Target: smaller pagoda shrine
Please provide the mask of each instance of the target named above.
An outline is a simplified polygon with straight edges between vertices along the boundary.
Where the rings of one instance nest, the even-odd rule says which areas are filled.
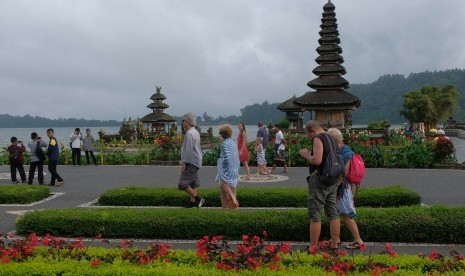
[[[302,108],[294,103],[294,102],[297,97],[294,94],[294,96],[277,106],[277,109],[283,112],[285,112],[285,118],[291,123],[290,128],[291,129],[302,129],[303,127],[303,112]]]
[[[342,64],[344,61],[341,55],[342,51],[341,47],[339,46],[340,42],[337,21],[335,11],[335,6],[328,0],[323,9],[321,24],[320,38],[318,41],[320,45],[316,50],[319,55],[315,60],[318,65],[312,72],[318,77],[310,81],[306,84],[317,91],[306,92],[304,95],[295,99],[293,103],[302,108],[302,110],[315,112],[315,120],[319,122],[321,126],[327,128],[331,127],[344,128],[351,124],[351,112],[361,105],[361,100],[357,97],[345,91],[349,86],[349,82],[340,75],[346,75],[346,71]]]
[[[166,96],[161,93],[161,87],[156,86],[156,93],[149,98],[154,101],[146,107],[151,108],[153,112],[145,116],[140,120],[145,124],[147,124],[147,131],[151,132],[156,135],[161,135],[170,133],[170,128],[176,128],[176,119],[170,115],[164,113],[164,110],[169,107],[166,103],[163,103],[164,100],[166,100]]]

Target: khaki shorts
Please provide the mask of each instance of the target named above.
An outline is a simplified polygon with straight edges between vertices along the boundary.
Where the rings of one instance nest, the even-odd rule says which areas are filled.
[[[308,177],[308,198],[307,202],[308,206],[308,213],[310,221],[315,222],[321,221],[322,217],[322,213],[324,209],[327,220],[330,221],[334,219],[339,219],[339,214],[337,208],[336,195],[337,197],[337,189],[338,185],[336,184],[329,186],[319,182],[318,174],[316,171]]]

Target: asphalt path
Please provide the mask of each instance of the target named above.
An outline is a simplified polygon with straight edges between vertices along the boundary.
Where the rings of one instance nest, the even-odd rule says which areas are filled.
[[[9,206],[0,204],[0,233],[7,233],[13,231],[16,218],[23,212],[29,210],[60,208],[73,208],[97,199],[101,193],[113,188],[128,186],[167,187],[177,188],[177,183],[180,173],[180,167],[157,166],[59,166],[58,171],[65,181],[64,185],[59,187],[51,187],[52,193],[63,193],[53,199],[31,206],[21,205]],[[381,187],[398,185],[412,189],[421,195],[423,204],[465,205],[465,170],[406,169],[375,169],[367,169],[362,187]],[[289,168],[288,179],[280,182],[250,183],[239,183],[238,189],[242,187],[307,187],[305,179],[308,174],[307,168]],[[458,249],[465,253],[465,245],[436,245],[414,244],[396,244],[404,253],[429,253],[433,248],[446,254],[449,249]],[[217,186],[214,180],[217,172],[216,167],[202,167],[199,173],[201,183],[200,194],[202,188],[213,188]],[[6,179],[5,175],[9,173],[9,166],[0,166],[0,185],[12,185],[10,179]],[[179,242],[178,248],[193,248],[196,246],[187,242]],[[382,249],[383,244],[375,244],[377,249]],[[51,176],[48,173],[45,178],[48,183]],[[244,174],[243,167],[240,174]],[[24,169],[28,171],[28,165]],[[278,167],[277,172],[282,171]],[[254,173],[255,168],[251,168]]]

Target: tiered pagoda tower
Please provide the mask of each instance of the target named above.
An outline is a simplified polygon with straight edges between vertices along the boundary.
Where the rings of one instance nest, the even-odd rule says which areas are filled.
[[[321,29],[319,42],[320,46],[316,50],[319,55],[315,60],[319,65],[312,71],[317,77],[306,84],[317,91],[310,91],[299,97],[294,100],[294,104],[301,107],[303,111],[315,111],[315,120],[319,122],[323,127],[334,127],[343,128],[351,125],[350,112],[360,106],[361,100],[357,97],[345,91],[349,86],[349,82],[341,76],[346,74],[345,68],[341,65],[344,61],[341,55],[342,51],[340,43],[337,21],[335,11],[335,6],[328,0],[323,8]]]
[[[146,107],[151,108],[153,112],[145,116],[141,120],[142,122],[147,124],[147,129],[152,129],[153,134],[165,134],[169,132],[170,128],[170,123],[176,122],[176,119],[170,115],[164,113],[164,110],[170,106],[162,102],[166,99],[166,96],[161,93],[161,87],[156,86],[156,93],[152,95],[150,99],[154,101]]]

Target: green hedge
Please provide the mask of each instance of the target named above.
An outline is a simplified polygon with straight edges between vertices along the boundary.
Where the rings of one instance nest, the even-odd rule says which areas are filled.
[[[133,186],[113,189],[106,192],[100,196],[98,203],[105,206],[185,206],[188,200],[186,194],[174,188],[162,188],[140,187]],[[237,190],[238,199],[241,207],[306,207],[307,197],[307,188],[254,188],[242,187]],[[421,197],[415,192],[406,188],[398,186],[393,186],[382,188],[364,188],[360,190],[358,199],[355,206],[378,207],[394,207],[419,205],[421,202]],[[204,206],[209,207],[217,207],[221,206],[219,191],[218,189],[200,189],[199,194],[206,199]]]
[[[51,195],[50,188],[45,186],[36,186],[24,184],[17,184],[10,186],[0,186],[0,204],[27,204],[45,199]]]
[[[145,209],[111,208],[109,209],[80,209],[35,211],[26,214],[18,219],[16,226],[17,232],[23,235],[32,233],[43,234],[49,233],[54,235],[67,236],[79,236],[92,237],[101,233],[104,237],[125,238],[193,239],[199,239],[205,235],[222,235],[229,239],[240,239],[242,234],[253,234],[260,233],[264,230],[268,231],[270,238],[274,240],[293,241],[308,241],[309,235],[307,209],[269,210],[239,210],[235,212],[212,209]],[[357,221],[363,239],[367,241],[390,242],[417,242],[440,243],[454,243],[461,244],[465,243],[465,236],[462,231],[465,227],[465,207],[450,207],[436,206],[428,208],[417,207],[383,208],[358,208]],[[341,240],[351,240],[351,236],[347,228],[343,226],[341,232]],[[323,223],[322,235],[323,239],[330,237],[327,223]]]

